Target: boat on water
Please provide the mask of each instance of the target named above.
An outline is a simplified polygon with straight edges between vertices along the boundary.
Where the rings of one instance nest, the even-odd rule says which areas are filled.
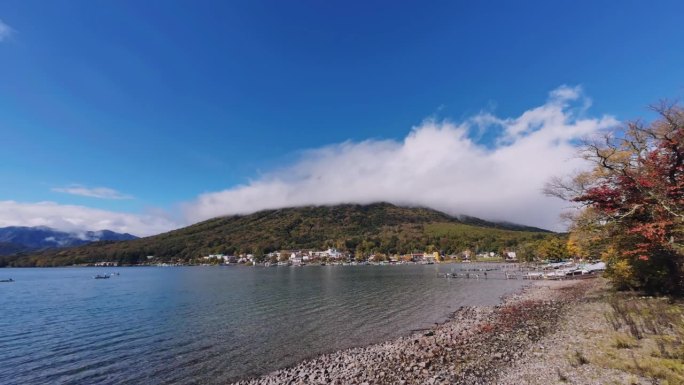
[[[16,282],[11,278],[7,279],[0,280],[0,283],[7,283]]]
[[[109,279],[110,277],[110,275],[104,274],[99,274],[93,277],[95,279]]]

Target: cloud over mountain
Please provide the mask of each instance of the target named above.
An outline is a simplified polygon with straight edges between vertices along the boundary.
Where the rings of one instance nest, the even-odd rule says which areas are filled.
[[[349,141],[306,151],[292,164],[272,171],[246,184],[203,194],[193,200],[180,203],[180,212],[157,211],[145,213],[123,213],[75,205],[64,205],[53,202],[24,203],[12,201],[0,201],[0,225],[47,226],[66,231],[108,229],[142,236],[155,234],[221,215],[245,214],[264,209],[309,205],[329,205],[341,203],[369,203],[383,201],[397,204],[426,206],[452,214],[464,214],[490,220],[499,220],[552,229],[562,229],[557,216],[567,204],[542,194],[543,185],[553,176],[564,174],[587,166],[576,154],[576,141],[619,124],[612,116],[589,117],[590,100],[584,96],[581,88],[564,86],[550,92],[545,104],[526,110],[517,117],[503,118],[484,112],[460,122],[430,119],[413,128],[403,140],[369,140],[358,142]],[[128,197],[112,189],[69,186],[56,191],[97,198],[122,199]],[[488,140],[477,140],[485,134]]]
[[[543,196],[541,190],[550,177],[585,167],[583,161],[577,158],[574,141],[615,125],[617,121],[609,116],[585,117],[590,101],[583,94],[581,88],[563,86],[551,92],[546,102],[513,118],[500,118],[488,113],[482,113],[460,123],[430,119],[414,127],[403,141],[385,140],[370,140],[359,142],[347,142],[307,151],[292,165],[276,170],[246,184],[221,191],[203,194],[193,201],[185,204],[183,210],[188,221],[193,222],[221,215],[248,213],[263,209],[313,204],[360,203],[386,201],[398,204],[427,206],[455,214],[466,214],[492,220],[504,220],[549,228],[559,228],[558,215],[564,206],[562,202]],[[486,145],[474,140],[478,132],[498,132],[495,142]]]
[[[31,203],[11,201],[0,201],[0,227],[15,226],[44,226],[70,232],[75,232],[87,230],[101,230],[106,229],[121,233],[128,233],[143,236],[155,234],[179,227],[179,223],[173,221],[160,212],[145,214],[138,214],[124,213],[98,209],[76,205],[65,205],[52,202],[39,202]]]

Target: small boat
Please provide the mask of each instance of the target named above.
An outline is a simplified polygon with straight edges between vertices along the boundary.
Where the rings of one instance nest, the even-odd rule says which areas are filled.
[[[110,278],[110,275],[104,274],[99,274],[93,277],[95,279],[106,279]]]
[[[7,283],[16,282],[11,278],[7,279],[0,280],[0,283]]]

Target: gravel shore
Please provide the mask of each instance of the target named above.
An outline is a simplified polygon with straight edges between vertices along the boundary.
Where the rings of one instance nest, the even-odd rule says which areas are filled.
[[[378,344],[335,352],[304,361],[294,366],[272,372],[263,376],[235,382],[240,385],[255,384],[483,384],[510,383],[527,375],[523,366],[517,372],[512,370],[523,356],[537,357],[531,350],[539,347],[542,340],[554,331],[571,304],[576,303],[596,284],[596,280],[574,281],[539,281],[504,299],[500,305],[492,307],[463,307],[457,310],[448,321],[430,330]]]
[[[562,316],[552,331],[539,340],[530,344],[521,357],[498,376],[495,383],[502,385],[547,385],[551,384],[614,385],[667,385],[684,384],[684,351],[682,343],[684,339],[684,304],[680,298],[645,296],[641,293],[614,292],[606,280],[600,279],[593,282]]]

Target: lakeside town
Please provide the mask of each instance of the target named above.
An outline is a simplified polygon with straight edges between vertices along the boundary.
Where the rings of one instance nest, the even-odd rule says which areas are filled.
[[[443,262],[518,262],[517,255],[515,251],[508,251],[501,254],[494,252],[484,252],[474,253],[469,250],[456,254],[446,255],[436,251],[430,251],[391,255],[381,254],[371,254],[367,256],[358,255],[333,248],[322,250],[311,249],[281,250],[272,252],[259,256],[252,254],[231,255],[222,253],[205,255],[191,260],[174,260],[161,262],[156,256],[150,255],[144,258],[139,265],[148,266],[193,266],[198,265],[205,266],[228,265],[263,266],[267,267],[276,266],[336,265],[355,265],[374,264],[378,265],[391,264],[431,264]],[[117,261],[102,261],[91,264],[80,264],[77,266],[120,266]]]
[[[455,255],[444,255],[437,252],[428,252],[389,256],[373,254],[366,258],[354,258],[354,254],[342,252],[334,248],[323,250],[306,249],[302,250],[283,250],[270,253],[260,258],[250,254],[239,255],[213,254],[203,256],[195,263],[177,262],[158,262],[154,256],[148,256],[143,266],[171,267],[176,266],[228,266],[233,265],[271,267],[284,266],[298,267],[305,266],[354,266],[371,265],[375,266],[392,265],[431,265],[441,263],[452,263],[458,267],[453,267],[450,272],[441,274],[445,278],[480,279],[525,279],[530,280],[549,279],[554,280],[565,279],[590,278],[599,276],[606,268],[605,262],[580,258],[549,260],[519,263],[516,253],[511,251],[500,254],[492,252],[484,252],[473,254],[468,251]],[[115,267],[119,266],[117,262],[104,261],[80,266]]]

